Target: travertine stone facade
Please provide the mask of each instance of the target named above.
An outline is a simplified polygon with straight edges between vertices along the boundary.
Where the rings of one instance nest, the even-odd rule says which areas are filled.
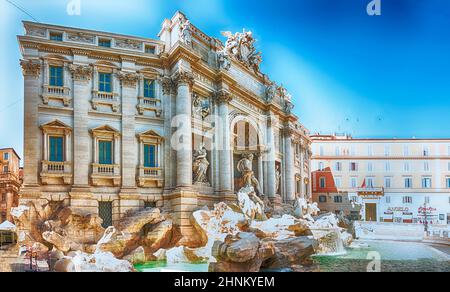
[[[278,86],[258,69],[262,60],[251,33],[225,33],[228,39],[225,43],[208,36],[192,25],[182,13],[176,13],[173,18],[164,21],[158,40],[28,22],[24,22],[25,35],[19,37],[23,59],[21,63],[24,74],[25,98],[25,176],[21,199],[25,202],[29,200],[50,201],[72,206],[83,212],[99,213],[105,221],[114,223],[127,212],[150,206],[165,207],[172,211],[183,235],[190,235],[193,231],[188,220],[193,210],[225,200],[232,200],[240,186],[240,175],[235,166],[244,154],[254,154],[253,169],[265,195],[275,202],[291,202],[298,196],[311,197],[309,159],[311,153],[308,132],[292,113],[291,97],[282,86]],[[200,173],[193,174],[193,167]]]

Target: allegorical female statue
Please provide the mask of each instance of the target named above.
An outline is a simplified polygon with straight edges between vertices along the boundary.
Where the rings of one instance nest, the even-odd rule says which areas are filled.
[[[242,159],[238,162],[237,167],[238,171],[241,173],[244,186],[245,187],[253,187],[255,190],[256,194],[260,197],[264,197],[264,195],[261,190],[259,182],[256,178],[252,169],[253,159],[254,158],[253,154],[244,154],[243,156],[242,154]]]
[[[207,158],[207,151],[203,144],[201,144],[198,150],[194,153],[193,170],[194,179],[194,183],[202,183],[206,184],[209,183],[207,175],[207,172],[210,164]]]

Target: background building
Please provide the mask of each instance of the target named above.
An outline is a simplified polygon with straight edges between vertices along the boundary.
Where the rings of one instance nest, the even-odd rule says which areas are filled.
[[[12,221],[10,214],[11,207],[17,207],[19,199],[19,192],[21,184],[21,179],[20,158],[15,151],[11,148],[4,149],[0,149],[0,223],[1,223],[7,220]]]
[[[208,36],[189,22],[183,13],[178,13],[163,22],[158,40],[96,31],[28,22],[24,22],[25,35],[18,37],[23,58],[21,65],[24,73],[25,111],[24,187],[20,194],[22,202],[35,201],[64,205],[84,213],[100,214],[105,226],[113,224],[129,212],[152,206],[165,207],[173,212],[175,223],[187,237],[193,232],[190,222],[191,212],[206,205],[210,206],[220,201],[234,200],[241,176],[237,168],[238,160],[253,153],[252,169],[261,186],[261,191],[274,202],[293,202],[297,196],[311,197],[309,160],[311,152],[308,132],[292,112],[293,105],[289,94],[282,86],[278,86],[259,70],[261,56],[254,46],[255,41],[250,32],[225,34],[228,39],[225,44],[215,38]]]
[[[450,139],[355,139],[349,136],[327,135],[315,135],[311,137],[313,153],[312,161],[313,171],[313,197],[321,207],[333,212],[341,210],[354,215],[361,209],[362,220],[383,222],[431,224],[450,224]]]

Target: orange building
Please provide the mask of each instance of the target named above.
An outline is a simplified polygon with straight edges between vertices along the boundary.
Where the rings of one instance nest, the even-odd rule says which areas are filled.
[[[4,149],[0,149],[0,223],[1,223],[7,220],[12,222],[12,219],[10,215],[10,211],[12,207],[18,207],[19,196],[18,196],[21,183],[21,179],[20,158],[17,154],[14,149],[10,148],[6,148]]]

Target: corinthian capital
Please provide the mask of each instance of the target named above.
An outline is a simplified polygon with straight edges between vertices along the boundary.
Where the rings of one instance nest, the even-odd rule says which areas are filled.
[[[287,125],[282,129],[282,133],[284,137],[293,139],[293,136],[295,132],[295,130],[291,127]]]
[[[215,95],[215,100],[218,104],[227,103],[231,102],[233,98],[232,94],[229,91],[222,89],[218,91],[217,91]]]
[[[194,83],[194,77],[192,73],[188,71],[181,69],[175,73],[173,77],[173,81],[176,86],[185,85],[187,85],[192,86]]]
[[[170,95],[173,91],[174,93],[174,85],[173,81],[170,77],[166,76],[161,76],[160,80],[161,82],[163,93],[163,95]]]
[[[71,72],[72,76],[75,81],[87,81],[91,79],[93,70],[91,66],[84,65],[80,65],[70,64],[69,67],[69,71]]]
[[[116,75],[117,75],[118,79],[122,82],[122,86],[124,87],[135,88],[139,79],[139,75],[136,73],[119,71]]]
[[[21,60],[20,63],[23,73],[24,76],[30,76],[36,78],[38,78],[40,74],[41,70],[41,65],[39,61],[37,60]]]

